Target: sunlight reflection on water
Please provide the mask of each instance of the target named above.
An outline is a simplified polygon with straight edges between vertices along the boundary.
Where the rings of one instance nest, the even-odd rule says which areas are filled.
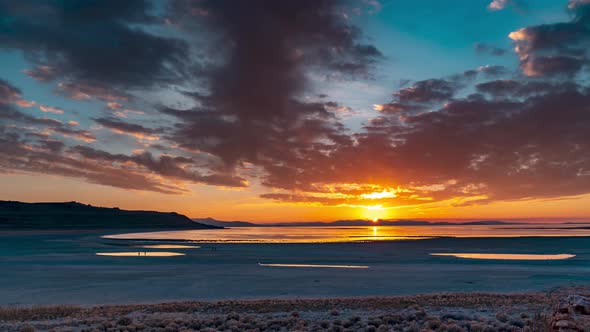
[[[146,245],[136,246],[139,248],[160,249],[196,249],[201,248],[200,246],[186,245],[165,244],[156,244],[152,245]]]
[[[259,266],[274,267],[284,267],[307,268],[330,268],[353,269],[365,269],[369,268],[369,266],[363,265],[337,265],[315,264],[270,264],[258,263]]]
[[[488,253],[432,253],[429,255],[436,256],[448,256],[460,258],[474,259],[501,260],[558,260],[567,259],[575,257],[575,255],[569,254],[510,254]]]
[[[108,235],[103,238],[138,240],[189,241],[205,243],[304,243],[378,241],[411,240],[429,239],[435,237],[510,237],[543,236],[590,236],[590,229],[540,228],[534,225],[521,225],[515,227],[480,225],[476,226],[454,225],[444,226],[360,226],[338,227],[323,226],[307,227],[239,227],[220,229],[165,231]]]
[[[98,256],[104,256],[127,257],[164,257],[178,256],[182,256],[186,255],[182,253],[170,252],[99,252],[95,254]]]

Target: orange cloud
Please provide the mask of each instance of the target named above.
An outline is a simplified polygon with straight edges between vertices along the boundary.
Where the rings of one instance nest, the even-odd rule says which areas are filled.
[[[64,110],[60,108],[43,105],[39,105],[39,109],[43,112],[48,113],[60,114],[64,114]]]

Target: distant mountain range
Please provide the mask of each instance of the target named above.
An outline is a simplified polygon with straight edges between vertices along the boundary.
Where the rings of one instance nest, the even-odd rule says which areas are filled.
[[[28,203],[12,201],[0,201],[0,231],[5,230],[68,230],[91,229],[205,229],[220,228],[220,226],[198,223],[183,215],[173,212],[139,211],[122,210],[118,208],[112,208],[96,207],[75,202],[53,203]]]
[[[76,202],[50,203],[28,203],[13,201],[0,201],[0,231],[5,230],[68,230],[91,229],[152,229],[156,230],[171,229],[207,229],[229,227],[268,227],[319,226],[369,226],[373,225],[386,226],[428,226],[461,225],[516,225],[522,223],[488,220],[451,223],[452,222],[437,222],[418,220],[379,220],[376,224],[369,220],[356,219],[352,220],[340,220],[329,222],[287,222],[281,223],[259,224],[243,221],[222,221],[211,218],[191,219],[183,215],[173,212],[139,211],[122,210],[118,208],[111,208],[97,207]]]
[[[352,220],[340,220],[329,222],[291,222],[279,223],[259,224],[243,221],[221,221],[208,217],[210,218],[198,218],[192,219],[196,222],[204,224],[222,227],[272,227],[315,226],[370,226],[374,225],[385,226],[438,226],[461,225],[469,225],[473,226],[478,225],[517,225],[523,223],[492,220],[487,220],[463,222],[437,222],[417,220],[379,220],[376,224],[369,220],[358,219]]]

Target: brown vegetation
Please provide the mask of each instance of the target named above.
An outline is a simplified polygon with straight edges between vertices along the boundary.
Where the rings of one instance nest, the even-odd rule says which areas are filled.
[[[370,298],[303,299],[205,302],[181,302],[147,305],[100,306],[85,308],[65,306],[19,308],[15,307],[0,308],[0,331],[75,331],[84,332],[107,331],[156,331],[160,332],[189,331],[361,331],[472,332],[517,331],[541,332],[550,330],[551,312],[563,293],[548,293],[506,294],[473,293],[467,294],[440,294],[409,296]]]

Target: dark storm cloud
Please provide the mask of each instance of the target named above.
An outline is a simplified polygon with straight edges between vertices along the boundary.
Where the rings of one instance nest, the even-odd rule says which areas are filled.
[[[151,2],[140,0],[119,1],[115,0],[99,1],[81,1],[53,0],[38,2],[1,0],[0,5],[0,47],[6,49],[21,49],[36,66],[27,73],[43,82],[60,77],[72,82],[113,89],[151,85],[164,82],[173,82],[183,76],[183,68],[188,56],[188,47],[182,40],[161,36],[148,32],[149,28],[157,19],[151,15]]]
[[[298,185],[295,189],[307,191],[307,198],[301,198],[301,194],[275,193],[264,197],[289,201],[299,197],[302,201],[314,201],[309,197],[321,197],[316,201],[325,204],[340,204],[342,200],[325,199],[314,186],[333,183],[371,183],[404,188],[403,195],[380,202],[386,205],[423,204],[426,197],[434,201],[461,197],[481,203],[489,201],[578,195],[588,193],[590,186],[590,95],[587,90],[575,85],[563,89],[551,90],[519,100],[489,99],[477,96],[451,100],[440,110],[407,116],[401,124],[393,120],[376,127],[367,127],[367,131],[356,135],[357,145],[340,145],[326,157],[320,158],[300,169],[296,174]],[[269,174],[269,182],[280,188],[278,182],[285,181],[277,170],[276,174]],[[346,202],[365,203],[362,199],[357,198]]]
[[[288,164],[299,150],[317,151],[339,140],[349,139],[339,132],[344,128],[336,119],[331,104],[302,102],[300,98],[309,88],[307,73],[311,70],[324,77],[366,77],[371,67],[383,56],[374,46],[362,42],[362,33],[342,15],[336,1],[325,0],[315,1],[273,1],[257,0],[246,2],[214,1],[183,1],[175,3],[173,17],[181,27],[187,29],[196,26],[210,33],[216,56],[221,55],[214,68],[208,71],[209,92],[193,94],[199,106],[189,110],[165,109],[165,113],[176,116],[181,121],[170,138],[186,149],[205,151],[220,158],[229,169],[243,162],[251,162],[264,167],[272,167],[276,164]]]
[[[331,196],[334,184],[372,184],[395,191],[395,197],[371,201],[387,206],[436,202],[453,198],[453,205],[479,204],[494,201],[560,197],[587,194],[590,190],[590,91],[583,77],[576,78],[587,64],[586,50],[590,40],[588,25],[589,2],[577,2],[571,22],[526,27],[511,34],[524,75],[510,75],[510,79],[483,80],[508,74],[506,67],[480,67],[481,76],[463,73],[443,79],[423,80],[394,92],[392,103],[377,105],[381,116],[370,120],[362,131],[353,135],[353,141],[333,145],[328,155],[300,156],[288,166],[279,165],[266,175],[265,183],[277,188],[289,188],[285,191],[262,195],[269,199],[291,202],[314,202],[327,205],[353,204],[370,204],[363,197]],[[461,96],[462,89],[468,92],[471,83],[476,93]]]
[[[574,195],[590,192],[590,90],[578,76],[587,64],[586,50],[589,42],[587,5],[580,2],[573,6],[571,22],[526,27],[511,34],[524,75],[516,74],[501,66],[486,66],[447,77],[408,82],[392,93],[391,102],[375,106],[381,111],[354,134],[341,123],[339,111],[351,111],[344,106],[317,95],[311,88],[327,79],[371,78],[371,70],[383,56],[342,13],[347,3],[327,0],[277,1],[173,1],[156,16],[146,1],[89,2],[49,1],[40,5],[0,0],[3,19],[0,23],[0,44],[5,48],[24,50],[33,64],[27,74],[39,81],[57,83],[56,92],[76,100],[96,99],[108,103],[110,109],[119,110],[139,96],[133,90],[170,84],[179,85],[176,92],[191,100],[189,107],[159,106],[159,118],[140,122],[96,115],[92,119],[107,130],[139,136],[157,136],[158,145],[142,145],[147,151],[115,153],[97,143],[80,146],[61,136],[93,141],[94,133],[55,119],[37,117],[17,108],[34,105],[23,98],[20,89],[0,80],[0,169],[6,172],[22,171],[69,176],[116,187],[179,194],[187,192],[186,185],[193,183],[240,187],[246,186],[248,175],[274,191],[261,197],[290,202],[312,202],[330,205],[351,204],[422,204],[456,198],[453,204]],[[386,188],[392,192],[377,200],[361,194]],[[479,51],[499,55],[499,51],[485,44]],[[169,37],[173,31],[184,39]],[[159,27],[156,22],[169,22]]]
[[[587,50],[590,45],[590,3],[584,2],[577,2],[575,6],[569,6],[572,16],[572,21],[526,27],[513,32],[508,36],[515,42],[515,50],[521,61],[521,68],[525,74],[531,76],[558,75],[571,75],[577,73],[583,66],[588,64]]]
[[[185,94],[195,100],[197,107],[186,110],[165,108],[164,113],[171,115],[177,120],[174,132],[161,132],[165,144],[178,145],[185,153],[195,155],[208,154],[210,161],[196,166],[202,175],[182,178],[192,181],[242,187],[245,181],[236,175],[236,168],[248,162],[267,170],[277,169],[295,160],[297,155],[323,155],[337,144],[348,144],[351,139],[338,119],[338,112],[346,108],[331,102],[306,102],[301,100],[305,93],[311,92],[308,75],[311,71],[319,77],[342,79],[370,77],[370,70],[383,56],[377,48],[363,40],[362,32],[341,13],[348,3],[328,0],[293,2],[261,1],[240,2],[220,1],[172,1],[162,14],[169,18],[155,17],[149,2],[141,1],[86,2],[50,1],[43,4],[0,2],[0,10],[7,19],[2,21],[0,40],[1,47],[24,50],[34,66],[25,73],[39,81],[48,82],[58,80],[57,93],[78,100],[97,99],[107,102],[127,101],[133,99],[131,89],[172,82],[180,85],[195,74],[205,83],[205,90],[196,90]],[[111,118],[96,118],[97,123],[110,130],[135,135],[153,135],[155,130],[133,122],[125,122]],[[195,62],[204,62],[199,66],[188,67],[189,42],[194,42],[193,37],[205,38],[207,46],[195,52]],[[179,29],[186,38],[182,40],[154,33],[155,22],[170,22],[168,29]],[[157,163],[140,162],[136,165],[152,170]],[[39,125],[44,121],[27,116],[26,121]],[[157,171],[164,176],[169,173]]]

